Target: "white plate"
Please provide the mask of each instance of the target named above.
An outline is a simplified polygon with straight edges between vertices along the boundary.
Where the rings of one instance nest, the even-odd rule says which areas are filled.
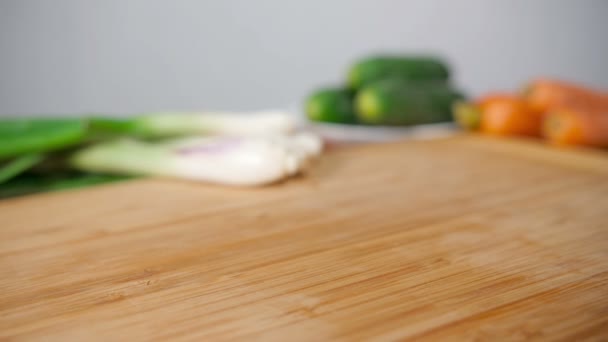
[[[381,142],[407,139],[424,140],[442,138],[452,135],[459,130],[454,123],[440,123],[410,126],[379,126],[357,125],[340,124],[313,122],[308,121],[305,126],[328,141],[345,142]]]
[[[292,113],[295,117],[299,127],[309,130],[317,134],[327,141],[342,143],[384,142],[400,140],[426,140],[443,138],[451,136],[460,131],[457,125],[451,122],[406,126],[382,126],[343,124],[310,121],[302,110],[303,104],[295,104],[290,106],[287,112]]]

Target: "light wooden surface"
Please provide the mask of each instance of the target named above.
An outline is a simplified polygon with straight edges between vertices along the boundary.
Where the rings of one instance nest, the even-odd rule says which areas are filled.
[[[0,202],[0,337],[28,340],[181,340],[204,341],[237,339],[249,341],[398,340],[608,340],[608,156],[602,153],[558,151],[532,143],[462,137],[439,141],[399,143],[343,149],[328,153],[308,176],[267,188],[242,190],[162,180],[144,180]]]

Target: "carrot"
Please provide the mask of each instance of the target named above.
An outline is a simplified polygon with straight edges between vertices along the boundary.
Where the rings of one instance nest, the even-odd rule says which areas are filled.
[[[555,110],[547,114],[544,120],[542,130],[543,136],[551,143],[557,145],[583,145],[595,147],[608,147],[608,112],[595,111],[584,108],[569,107]]]
[[[540,136],[541,119],[528,105],[524,100],[516,96],[510,95],[511,96],[502,95],[504,96],[493,97],[488,99],[480,105],[481,116],[480,127],[482,132],[495,135],[517,135]]]
[[[560,107],[565,107],[574,106],[578,108],[586,108],[595,110],[608,108],[608,95],[599,91],[595,90],[576,84],[563,81],[544,79],[539,79],[529,84],[524,91],[523,96],[535,112],[543,114]]]
[[[489,104],[491,104],[497,101],[503,100],[507,100],[507,101],[514,98],[514,94],[508,93],[497,92],[495,93],[490,93],[483,96],[479,98],[476,102],[476,104],[482,112]]]
[[[513,95],[505,93],[490,93],[473,102],[465,101],[457,101],[452,107],[454,119],[461,128],[468,130],[476,130],[480,129],[481,119],[481,115],[484,109],[488,104],[500,99],[512,98]]]

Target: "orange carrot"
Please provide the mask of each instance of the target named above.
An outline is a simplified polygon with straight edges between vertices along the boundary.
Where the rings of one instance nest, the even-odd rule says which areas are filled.
[[[535,112],[543,114],[560,107],[567,107],[574,106],[578,108],[586,108],[596,110],[604,108],[608,108],[608,95],[599,91],[595,90],[579,85],[563,81],[544,79],[540,79],[533,82],[526,87],[523,95],[530,106]]]
[[[467,130],[479,130],[481,122],[481,114],[488,104],[501,99],[509,99],[513,98],[513,94],[504,93],[500,93],[490,93],[485,95],[474,102],[464,101],[457,101],[452,107],[453,117],[460,127]]]
[[[486,100],[480,105],[481,116],[480,127],[482,132],[497,135],[521,135],[536,136],[540,135],[541,121],[540,116],[533,112],[524,100],[516,96],[505,96],[493,97]]]
[[[584,108],[569,107],[555,110],[547,114],[544,120],[542,129],[543,135],[550,143],[558,145],[583,145],[597,147],[608,147],[608,112],[595,111]]]
[[[514,94],[508,93],[497,92],[495,93],[490,93],[485,95],[481,97],[476,101],[475,102],[479,109],[482,111],[484,110],[486,106],[497,101],[502,100],[509,100],[514,98]]]

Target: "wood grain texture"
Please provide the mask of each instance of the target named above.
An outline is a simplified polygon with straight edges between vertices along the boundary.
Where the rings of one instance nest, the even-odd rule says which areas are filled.
[[[339,149],[327,154],[306,177],[261,189],[236,189],[152,179],[127,182],[84,190],[42,195],[0,202],[0,337],[18,340],[263,340],[267,341],[382,340],[608,340],[608,158],[604,153],[553,150],[533,143],[503,141],[465,136],[437,141],[400,143]]]

